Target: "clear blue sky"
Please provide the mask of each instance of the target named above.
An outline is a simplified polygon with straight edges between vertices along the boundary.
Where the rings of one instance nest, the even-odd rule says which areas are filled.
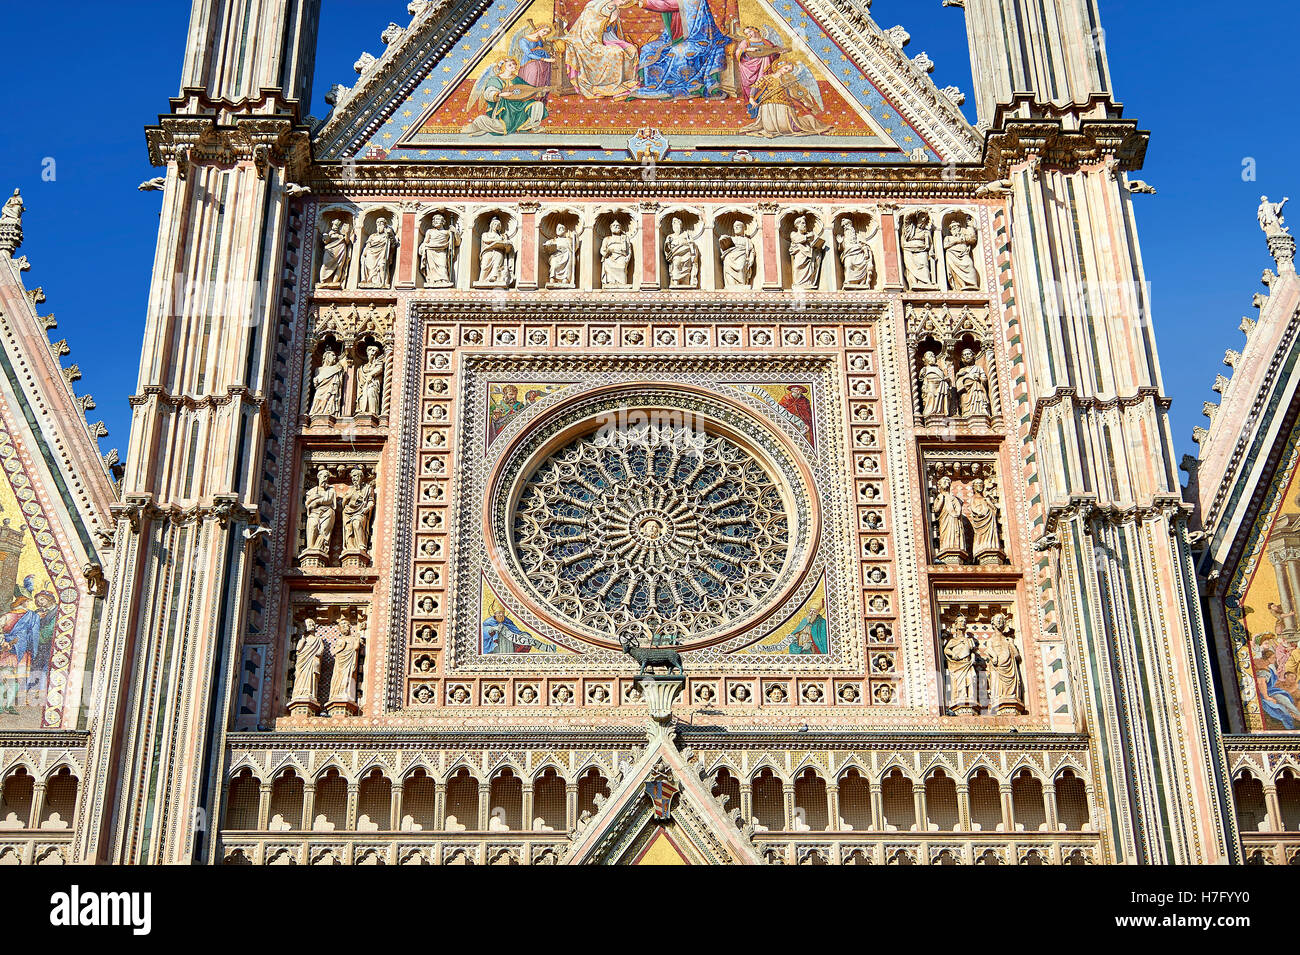
[[[1166,390],[1173,398],[1174,437],[1180,452],[1192,451],[1191,430],[1198,423],[1225,348],[1241,346],[1240,317],[1249,314],[1261,271],[1272,264],[1254,218],[1259,195],[1300,195],[1300,124],[1290,76],[1300,19],[1294,0],[1185,1],[1101,0],[1116,94],[1153,138],[1143,177],[1159,189],[1159,196],[1136,198]],[[160,196],[136,192],[138,183],[157,174],[148,164],[142,131],[177,93],[190,3],[185,0],[71,0],[35,5],[6,0],[3,12],[7,40],[0,126],[0,192],[21,187],[28,207],[24,250],[34,265],[26,281],[44,287],[60,328],[85,376],[78,387],[93,394],[111,433],[102,446],[126,449],[130,415],[127,399],[135,390]],[[407,22],[406,0],[324,0],[314,114],[326,114],[320,98],[331,84],[354,82],[353,63],[362,49],[382,53],[379,35],[390,21]],[[936,62],[935,81],[971,90],[962,11],[933,0],[876,0],[871,11],[882,28],[902,23],[914,37],[909,53],[928,52]],[[1257,182],[1242,180],[1246,159],[1256,162]],[[46,159],[55,162],[55,181],[41,179]]]

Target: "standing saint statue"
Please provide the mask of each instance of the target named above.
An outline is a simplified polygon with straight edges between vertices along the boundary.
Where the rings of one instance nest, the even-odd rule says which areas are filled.
[[[943,649],[950,681],[949,696],[949,705],[956,715],[974,715],[978,710],[978,698],[976,660],[977,641],[968,633],[966,616],[958,616],[954,621]]]
[[[912,289],[936,287],[934,243],[933,229],[929,212],[921,211],[910,216],[905,220],[902,233],[902,258],[908,287]]]
[[[721,253],[723,277],[723,287],[727,289],[745,289],[752,288],[756,271],[757,255],[753,236],[757,231],[758,226],[755,222],[747,231],[744,220],[737,219],[732,225],[732,234],[721,238],[719,242]]]
[[[1002,546],[998,507],[985,496],[985,481],[977,478],[970,483],[970,497],[966,504],[966,515],[971,525],[973,534],[971,553],[975,562],[979,564],[1004,564],[1005,556]]]
[[[513,239],[513,232],[507,233],[500,218],[493,217],[488,229],[483,235],[480,242],[479,275],[474,286],[485,288],[507,288],[513,284],[515,268],[515,245]]]
[[[841,267],[843,274],[843,288],[848,289],[869,289],[874,286],[876,273],[874,258],[866,237],[859,233],[852,221],[846,218],[843,222],[840,235],[836,239],[839,250]]]
[[[333,667],[329,697],[331,711],[340,710],[344,713],[356,712],[357,705],[357,672],[363,638],[359,630],[354,630],[348,620],[340,618],[337,624],[338,633],[332,643]]]
[[[345,357],[341,362],[337,353],[331,348],[327,348],[322,355],[320,365],[313,379],[313,397],[309,413],[313,416],[339,417],[341,411],[344,380],[349,365]]]
[[[1289,201],[1288,197],[1277,203],[1271,202],[1267,196],[1261,196],[1261,200],[1257,215],[1260,226],[1268,238],[1272,238],[1289,234],[1290,230],[1285,225],[1284,208]]]
[[[703,225],[694,233],[685,232],[680,217],[674,217],[671,221],[671,230],[664,240],[664,248],[668,264],[669,286],[673,289],[698,289],[700,280],[700,265],[701,257],[698,240],[703,233]]]
[[[354,240],[351,222],[343,217],[332,221],[329,231],[323,238],[323,251],[318,278],[319,287],[341,289],[347,280]]]
[[[788,240],[792,288],[809,290],[817,288],[823,251],[826,244],[809,225],[808,217],[801,215],[796,218]]]
[[[17,187],[10,198],[6,200],[0,211],[0,222],[10,222],[20,224],[25,208],[20,191]]]
[[[997,613],[990,619],[994,632],[985,642],[984,653],[989,672],[989,691],[990,705],[995,713],[1025,713],[1024,686],[1020,669],[1020,656],[1011,633],[1006,614]]]
[[[963,501],[951,491],[952,480],[945,474],[939,478],[932,505],[932,512],[938,524],[939,538],[938,562],[942,564],[965,564],[970,556],[966,546],[966,524],[963,514]]]
[[[361,255],[361,288],[386,289],[391,287],[399,239],[386,218],[377,219],[375,231],[365,240]]]
[[[337,492],[330,482],[329,470],[322,468],[317,471],[318,484],[309,490],[304,500],[306,548],[304,554],[313,556],[319,559],[327,556],[337,516],[338,498]]]
[[[610,234],[601,242],[601,284],[603,289],[614,289],[629,288],[631,283],[630,272],[634,250],[633,243],[629,235],[624,233],[622,223],[615,219],[610,222]]]
[[[455,259],[461,240],[461,231],[449,223],[443,214],[435,214],[432,219],[431,226],[424,234],[418,253],[419,268],[426,288],[446,288],[455,286]]]
[[[354,468],[351,473],[351,484],[342,496],[343,525],[343,545],[344,553],[362,554],[369,556],[371,545],[371,526],[376,504],[376,496],[374,484],[364,480],[364,472],[359,468]]]
[[[543,248],[549,251],[547,288],[557,288],[570,289],[575,287],[575,279],[577,255],[577,234],[569,232],[564,223],[557,223],[555,227],[555,236],[543,242]]]
[[[928,349],[923,355],[921,368],[918,375],[919,388],[922,399],[922,414],[924,418],[939,417],[946,417],[950,415],[952,386],[947,371],[939,362],[937,352]]]
[[[949,284],[953,291],[977,291],[981,284],[980,276],[973,255],[978,239],[976,229],[957,221],[951,221],[948,234],[944,238]]]
[[[313,712],[317,708],[322,659],[325,648],[325,641],[314,619],[308,618],[303,621],[301,633],[295,648],[295,662],[293,684],[290,702],[291,708],[298,704],[311,704],[306,708]]]
[[[956,377],[955,386],[959,399],[961,417],[966,418],[991,418],[991,406],[988,374],[979,363],[972,348],[962,350],[961,359],[962,366]]]
[[[357,368],[356,381],[357,388],[355,414],[360,415],[367,415],[379,416],[381,412],[385,372],[385,362],[381,354],[381,349],[375,345],[369,345],[366,350],[367,361]]]

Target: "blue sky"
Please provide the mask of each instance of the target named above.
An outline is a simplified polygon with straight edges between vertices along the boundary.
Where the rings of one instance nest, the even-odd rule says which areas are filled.
[[[1261,271],[1272,264],[1254,217],[1259,195],[1300,195],[1300,122],[1288,77],[1300,15],[1292,0],[1154,2],[1150,0],[1101,0],[1101,10],[1117,95],[1132,118],[1154,133],[1143,178],[1159,189],[1159,196],[1136,199],[1166,392],[1173,398],[1173,432],[1180,453],[1194,451],[1190,430],[1199,423],[1225,348],[1241,348],[1240,318],[1249,314]],[[67,337],[84,376],[78,388],[94,395],[111,433],[102,446],[126,448],[130,417],[128,398],[135,390],[161,196],[136,192],[137,184],[157,174],[148,164],[142,131],[177,93],[190,5],[184,0],[69,1],[58,5],[5,3],[6,48],[5,107],[0,129],[0,192],[21,187],[27,204],[24,253],[33,261],[28,286],[43,285],[59,325],[55,338]],[[379,35],[390,21],[407,22],[406,0],[324,0],[313,113],[324,116],[323,92],[334,83],[353,83],[352,65],[362,49],[382,53]],[[910,54],[926,51],[936,62],[935,82],[971,90],[963,13],[936,0],[875,0],[871,13],[883,28],[902,23],[913,36]],[[1254,164],[1255,181],[1242,176],[1247,162]],[[54,181],[42,178],[53,160]]]

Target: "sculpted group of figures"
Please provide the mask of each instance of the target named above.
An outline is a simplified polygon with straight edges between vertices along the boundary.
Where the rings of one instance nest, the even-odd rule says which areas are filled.
[[[953,418],[990,420],[992,416],[991,394],[988,374],[975,350],[969,347],[961,348],[959,357],[955,359],[944,355],[935,347],[923,346],[920,352],[920,364],[918,372],[918,390],[923,418]]]
[[[981,643],[969,632],[967,618],[963,615],[956,616],[949,629],[942,649],[949,679],[948,706],[953,715],[977,715],[982,709],[979,688],[980,670],[985,673],[988,712],[999,715],[1026,713],[1025,691],[1021,670],[1021,658],[1006,614],[997,611],[989,618],[990,635]]]
[[[337,418],[343,416],[344,394],[348,374],[352,367],[349,357],[333,344],[327,344],[322,352],[312,379],[311,397],[308,414],[314,417]],[[378,417],[382,410],[386,366],[381,347],[373,343],[365,346],[365,360],[356,369],[353,415]]]
[[[503,210],[478,216],[476,230],[467,229],[453,212],[439,211],[426,221],[415,256],[416,270],[424,288],[508,289],[517,286],[523,244],[519,216]],[[687,290],[703,288],[705,255],[718,264],[713,284],[720,289],[755,289],[759,276],[761,219],[754,213],[723,213],[709,226],[702,214],[684,211],[665,214],[658,224],[661,261],[668,289]],[[879,271],[873,244],[880,232],[880,219],[867,212],[840,214],[828,224],[811,212],[786,214],[781,220],[783,287],[802,291],[827,287],[823,275],[828,251],[836,261],[835,283],[842,290],[870,290],[878,287]],[[639,214],[628,211],[605,214],[586,224],[578,213],[549,213],[541,217],[537,245],[540,250],[538,285],[552,290],[581,288],[580,267],[584,255],[598,258],[597,287],[608,290],[633,289]],[[911,290],[944,290],[939,262],[945,263],[947,291],[969,292],[981,289],[981,277],[974,258],[979,236],[968,213],[952,212],[943,217],[945,233],[940,235],[931,211],[921,210],[906,214],[899,227],[900,265],[906,287]],[[364,289],[392,289],[399,238],[382,215],[362,245],[357,287]],[[317,287],[324,289],[348,288],[355,234],[350,216],[332,217],[323,237]],[[476,246],[476,262],[464,254],[467,246]],[[585,242],[587,231],[597,232],[589,250]],[[459,270],[472,269],[464,282]]]
[[[479,77],[470,94],[467,109],[472,119],[462,130],[469,135],[506,136],[542,130],[551,113],[564,112],[567,101],[669,101],[699,98],[715,100],[740,99],[751,122],[716,132],[766,137],[805,136],[830,133],[834,127],[819,117],[826,110],[817,77],[770,25],[740,24],[733,6],[722,27],[707,0],[587,0],[571,23],[529,23],[513,35],[508,55],[500,57]],[[663,26],[658,36],[638,45],[624,23],[627,13],[637,8],[660,16]]]
[[[375,481],[368,480],[362,468],[351,468],[348,486],[341,494],[335,486],[335,479],[328,468],[322,467],[317,470],[317,483],[306,491],[304,503],[305,546],[299,557],[302,567],[319,567],[328,565],[331,557],[331,544],[340,513],[342,517],[342,544],[341,559],[344,566],[360,566],[371,559],[372,526],[376,503]]]
[[[1006,563],[998,504],[983,478],[976,477],[958,494],[951,476],[941,473],[934,481],[931,491],[931,514],[937,528],[937,550],[935,557],[936,563],[952,565],[1001,565]]]
[[[289,707],[291,715],[316,715],[323,712],[333,716],[355,715],[358,711],[358,671],[365,642],[364,634],[345,617],[340,616],[335,625],[336,635],[328,640],[313,617],[303,620],[296,644]],[[321,675],[327,654],[332,666],[327,693],[322,697]]]

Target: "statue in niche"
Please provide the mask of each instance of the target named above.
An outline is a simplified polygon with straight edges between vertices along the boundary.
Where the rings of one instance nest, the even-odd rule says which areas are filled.
[[[969,554],[966,545],[966,523],[963,516],[963,501],[951,490],[952,482],[950,477],[943,475],[938,479],[936,491],[933,498],[932,512],[938,524],[939,540],[938,562],[942,564],[966,564]]]
[[[949,706],[956,715],[972,715],[977,712],[978,704],[976,654],[978,643],[969,633],[965,616],[958,616],[954,621],[944,645],[943,651],[950,680]]]
[[[966,503],[966,514],[971,526],[973,534],[971,553],[975,562],[979,564],[1001,564],[1005,562],[999,523],[999,512],[997,506],[985,496],[985,481],[978,478],[971,482],[969,499]]]
[[[909,288],[937,288],[933,228],[929,211],[920,211],[908,216],[904,223],[902,235],[902,258],[905,277]]]
[[[332,220],[329,231],[323,238],[323,252],[318,279],[318,285],[323,288],[341,289],[347,280],[354,240],[351,223],[346,217]]]
[[[680,217],[672,217],[670,231],[664,241],[665,254],[668,261],[669,287],[673,289],[698,289],[700,281],[700,268],[701,256],[698,241],[703,236],[704,227],[702,223],[694,233],[686,232]]]
[[[355,712],[357,701],[357,673],[363,637],[359,629],[355,630],[346,618],[340,618],[337,624],[338,632],[332,643],[333,667],[329,697],[331,711]]]
[[[361,253],[361,287],[371,289],[387,289],[391,287],[399,239],[386,218],[380,217],[376,223],[376,229],[366,240]]]
[[[979,362],[973,350],[965,347],[961,354],[961,367],[956,377],[955,387],[959,396],[960,412],[963,418],[992,418],[991,406],[988,374]]]
[[[314,619],[308,618],[303,621],[301,633],[296,645],[296,654],[291,701],[291,705],[302,703],[310,703],[313,711],[318,700],[322,658],[325,648],[325,641]]]
[[[948,232],[944,239],[948,278],[951,289],[955,291],[977,291],[981,284],[980,276],[975,263],[974,253],[978,240],[977,231],[968,224],[955,220],[950,223]]]
[[[996,613],[990,618],[994,633],[985,641],[984,653],[989,673],[989,690],[990,704],[994,712],[1000,714],[1012,714],[1025,712],[1024,686],[1020,668],[1020,656],[1012,635],[1007,617],[1004,613]]]
[[[343,542],[344,552],[369,555],[371,544],[371,524],[376,505],[376,496],[374,483],[365,481],[364,472],[359,468],[354,468],[351,472],[351,483],[342,496],[343,525]]]
[[[349,365],[346,356],[340,360],[338,353],[332,348],[326,348],[322,355],[320,365],[313,379],[313,397],[309,414],[315,416],[338,417],[341,411],[344,381]]]
[[[565,224],[557,223],[555,227],[555,236],[543,242],[543,248],[549,251],[547,288],[571,289],[575,287],[578,234],[569,232]]]
[[[733,222],[732,233],[719,239],[723,277],[723,287],[727,289],[743,289],[752,288],[757,265],[756,244],[753,238],[757,231],[758,223],[752,223],[747,230],[745,220],[738,219]]]
[[[809,224],[809,216],[801,215],[795,219],[793,228],[789,235],[789,254],[792,288],[810,290],[817,288],[825,242],[818,234],[818,230]]]
[[[356,414],[379,416],[381,412],[385,372],[385,363],[380,347],[372,344],[366,348],[367,361],[358,367],[356,378],[357,389],[356,404]]]
[[[306,553],[320,557],[328,553],[330,542],[337,517],[338,497],[336,490],[330,482],[330,474],[326,468],[320,468],[317,473],[318,481],[317,485],[309,490],[305,498],[304,506],[306,518],[305,534],[306,538]]]
[[[840,262],[843,275],[843,288],[848,289],[869,289],[874,287],[876,275],[874,256],[868,244],[869,237],[859,232],[853,222],[847,218],[842,222],[840,235],[836,239],[839,250]]]
[[[924,418],[939,417],[946,417],[950,414],[952,385],[947,370],[940,364],[938,354],[932,350],[927,350],[923,355],[921,368],[919,372],[919,387],[922,400],[922,413]]]
[[[615,219],[610,222],[610,233],[602,242],[600,251],[601,261],[601,284],[604,289],[629,288],[631,283],[630,272],[633,258],[634,246],[630,236],[624,233],[623,226],[619,220]]]
[[[515,233],[513,229],[507,232],[500,218],[495,216],[490,222],[488,230],[482,236],[480,245],[479,274],[475,286],[483,288],[508,288],[514,283],[516,249],[514,239]]]
[[[443,214],[435,214],[432,219],[431,226],[424,234],[418,253],[419,266],[426,288],[446,288],[455,286],[455,264],[457,252],[461,241],[461,231],[449,222]]]

